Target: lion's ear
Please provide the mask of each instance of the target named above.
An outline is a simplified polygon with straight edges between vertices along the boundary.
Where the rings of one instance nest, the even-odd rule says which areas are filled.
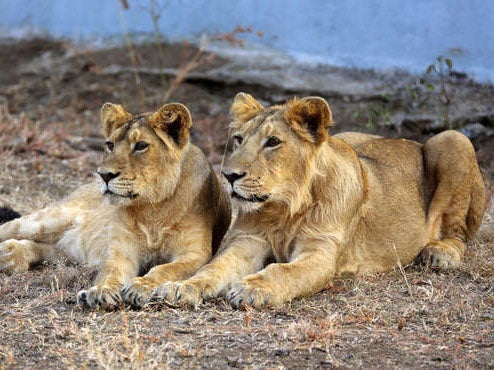
[[[126,122],[131,118],[132,118],[132,114],[128,113],[121,105],[110,103],[106,102],[108,103],[104,103],[101,109],[101,119],[103,126],[103,132],[106,137],[112,132]]]
[[[263,105],[255,99],[249,94],[240,92],[236,95],[233,103],[231,107],[231,112],[233,116],[234,120],[238,121],[245,122],[249,120],[257,114],[264,109]]]
[[[192,125],[192,119],[189,110],[183,105],[179,103],[170,103],[164,105],[157,111],[150,116],[150,121],[154,128],[166,133],[181,149],[189,140],[189,131]]]
[[[285,113],[285,118],[288,124],[290,125],[306,139],[318,145],[325,141],[328,137],[329,133],[328,130],[332,123],[332,113],[328,104],[325,99],[318,97],[307,97],[299,100],[295,99],[288,103]]]

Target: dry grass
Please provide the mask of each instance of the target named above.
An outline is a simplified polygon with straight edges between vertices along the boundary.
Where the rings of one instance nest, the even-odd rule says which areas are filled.
[[[70,146],[70,137],[65,126],[58,123],[51,124],[46,128],[42,128],[42,122],[30,120],[25,114],[10,114],[4,106],[0,109],[0,155],[2,159],[2,167],[0,189],[0,206],[9,205],[24,213],[34,210],[65,195],[90,177],[99,155],[93,152],[82,151]],[[30,191],[33,189],[45,189],[45,191]]]

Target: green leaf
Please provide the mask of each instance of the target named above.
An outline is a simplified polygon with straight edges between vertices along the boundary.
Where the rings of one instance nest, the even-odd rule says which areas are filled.
[[[435,86],[431,84],[427,84],[426,87],[428,91],[433,92],[435,90]]]
[[[427,68],[425,73],[428,74],[433,73],[431,72],[436,72],[437,70],[435,64],[430,64]]]
[[[449,69],[452,69],[453,67],[453,62],[451,58],[446,58],[445,61],[446,64]]]

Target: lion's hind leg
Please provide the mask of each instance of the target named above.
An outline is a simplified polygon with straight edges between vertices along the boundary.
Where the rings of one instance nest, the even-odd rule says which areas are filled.
[[[431,200],[427,212],[427,217],[429,236],[429,241],[419,256],[420,260],[434,268],[449,268],[458,266],[466,250],[466,242],[471,239],[481,224],[485,206],[485,189],[477,163],[473,146],[467,138],[458,132],[449,130],[436,135],[427,141],[423,149],[427,176],[431,195]]]
[[[50,244],[39,243],[31,240],[22,240],[10,239],[0,243],[0,271],[11,273],[25,272],[33,265],[52,256],[55,248]]]
[[[61,214],[55,211],[49,213],[46,208],[43,210],[15,219],[0,226],[0,271],[10,273],[24,272],[37,263],[47,259],[53,255],[55,249],[53,245],[60,233],[60,230],[65,226],[66,221]]]
[[[34,240],[44,242],[49,242],[56,241],[60,235],[72,222],[78,210],[67,207],[63,204],[57,204],[45,208],[31,214],[26,215],[8,222],[0,226],[0,241],[4,241],[9,239],[28,240]]]
[[[28,271],[29,267],[52,256],[55,249],[54,246],[60,238],[63,233],[72,223],[77,214],[77,209],[72,202],[60,202],[30,214],[12,220],[0,225],[0,271],[12,273]]]
[[[443,239],[429,242],[422,251],[419,256],[419,259],[421,263],[435,269],[445,269],[457,267],[459,265],[466,250],[466,243],[457,239]]]

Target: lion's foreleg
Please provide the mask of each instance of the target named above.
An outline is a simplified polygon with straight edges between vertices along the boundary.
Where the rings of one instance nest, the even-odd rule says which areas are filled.
[[[120,291],[123,285],[132,278],[138,275],[139,267],[139,256],[135,241],[112,240],[103,258],[99,273],[94,286],[86,290],[82,290],[78,293],[77,298],[78,302],[87,306],[92,307],[99,305],[105,308],[113,308],[119,305],[122,301]]]
[[[240,307],[245,304],[258,308],[265,306],[277,306],[297,297],[311,295],[323,289],[334,275],[336,263],[336,247],[317,240],[299,241],[294,251],[290,263],[274,263],[257,273],[246,277],[232,288],[227,294],[227,298],[233,307]]]
[[[154,266],[143,276],[133,278],[130,283],[123,287],[122,294],[124,301],[136,307],[141,307],[149,301],[153,294],[154,289],[167,282],[171,282],[181,280],[191,276],[211,259],[211,231],[204,229],[194,231],[192,230],[166,242],[170,250],[171,249],[172,258],[171,262]]]
[[[224,291],[235,282],[241,279],[245,276],[260,270],[263,266],[271,251],[267,242],[259,238],[250,236],[244,235],[232,238],[226,242],[228,243],[221,253],[210,263],[201,268],[196,274],[187,280],[175,283],[167,283],[156,290],[156,295],[172,303],[184,304],[196,307],[202,300],[219,296],[222,291]]]

